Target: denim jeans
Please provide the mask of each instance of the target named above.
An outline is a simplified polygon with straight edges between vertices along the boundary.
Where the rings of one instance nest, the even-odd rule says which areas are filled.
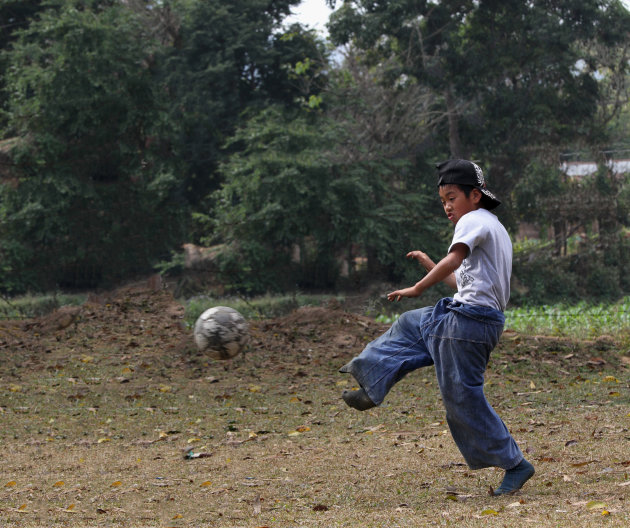
[[[434,365],[450,431],[465,460],[471,469],[495,466],[508,470],[519,464],[524,456],[504,424],[486,399],[483,388],[484,375],[491,351],[496,345],[503,330],[504,316],[502,312],[487,307],[466,305],[445,297],[434,306],[405,312],[387,332],[367,345],[360,355],[339,370],[351,373],[376,405],[380,405],[391,388],[408,373],[419,368]]]

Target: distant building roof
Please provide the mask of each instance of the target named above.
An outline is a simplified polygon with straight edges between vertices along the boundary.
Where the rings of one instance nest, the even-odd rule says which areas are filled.
[[[563,162],[561,165],[561,170],[571,177],[583,177],[596,173],[598,167],[595,162],[584,162],[577,161],[573,162]],[[609,160],[607,164],[614,174],[630,174],[630,159],[620,159],[618,160]]]

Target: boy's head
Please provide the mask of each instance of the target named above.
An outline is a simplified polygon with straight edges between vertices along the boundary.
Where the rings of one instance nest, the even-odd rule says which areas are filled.
[[[478,189],[481,193],[481,206],[489,210],[493,209],[502,203],[487,189],[483,173],[480,167],[471,161],[460,159],[451,159],[437,165],[438,173],[438,186],[449,185],[457,185],[468,197],[472,189]]]

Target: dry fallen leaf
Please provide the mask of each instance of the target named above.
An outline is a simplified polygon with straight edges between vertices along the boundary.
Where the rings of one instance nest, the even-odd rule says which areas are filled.
[[[592,463],[597,462],[594,460],[590,460],[592,461],[587,461],[576,463],[572,463],[571,466],[574,467],[582,467]]]
[[[593,367],[598,366],[602,366],[606,364],[606,362],[603,358],[599,357],[594,357],[587,361],[586,364]]]

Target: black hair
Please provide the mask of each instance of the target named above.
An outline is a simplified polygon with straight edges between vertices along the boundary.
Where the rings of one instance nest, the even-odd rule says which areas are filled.
[[[475,187],[471,185],[459,184],[455,184],[465,195],[467,199],[470,195],[470,194]]]
[[[478,189],[478,187],[471,185],[452,183],[453,184],[442,184],[439,186],[449,185],[453,185],[460,189],[464,194],[466,198],[468,198],[473,189]],[[488,198],[484,193],[480,192],[481,196],[480,204],[486,209],[490,209],[490,202]]]
[[[472,191],[472,190],[476,188],[472,185],[459,184],[455,183],[448,183],[444,184],[441,184],[440,187],[443,186],[448,185],[452,185],[458,188],[465,194],[465,195],[467,199]]]

